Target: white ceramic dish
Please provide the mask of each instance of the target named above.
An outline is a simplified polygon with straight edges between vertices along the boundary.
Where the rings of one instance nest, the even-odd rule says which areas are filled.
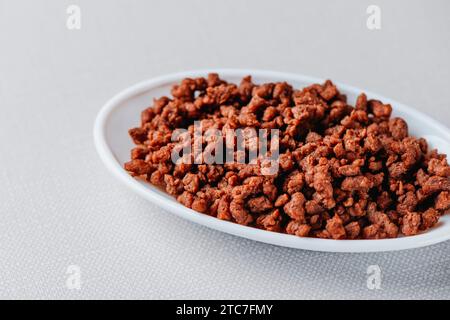
[[[137,180],[131,177],[122,167],[125,162],[129,160],[129,154],[133,145],[127,133],[128,129],[139,125],[141,111],[152,103],[152,98],[169,95],[171,85],[186,77],[193,77],[204,76],[210,72],[218,72],[221,77],[229,81],[239,82],[243,76],[251,74],[255,83],[282,81],[287,81],[295,87],[300,88],[312,83],[323,82],[323,80],[300,75],[258,70],[217,69],[185,72],[160,77],[139,83],[123,91],[107,102],[98,115],[95,123],[94,134],[96,148],[102,160],[108,169],[126,186],[144,198],[156,204],[166,210],[188,220],[211,228],[241,237],[276,245],[309,250],[336,252],[370,252],[398,250],[422,247],[438,243],[450,239],[450,215],[443,216],[436,227],[422,234],[410,237],[402,237],[394,239],[372,240],[338,240],[303,238],[285,234],[271,232],[243,226],[198,213],[180,204],[173,198],[149,184]],[[369,98],[374,98],[393,105],[394,114],[402,117],[407,120],[411,134],[427,138],[432,147],[437,147],[440,152],[450,154],[450,132],[446,127],[424,114],[392,100],[373,93],[346,85],[336,83],[341,91],[348,95],[349,102],[353,104],[359,92],[366,92]]]

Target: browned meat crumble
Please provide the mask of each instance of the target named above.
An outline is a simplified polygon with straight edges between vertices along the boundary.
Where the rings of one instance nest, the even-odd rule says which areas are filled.
[[[250,76],[244,77],[239,85],[224,81],[216,74],[209,74],[207,78],[186,79],[172,88],[172,98],[164,97],[154,100],[153,105],[142,112],[141,126],[128,131],[137,146],[131,152],[131,161],[123,166],[131,174],[164,189],[182,204],[199,212],[225,220],[270,231],[287,233],[298,236],[337,239],[373,239],[394,238],[402,234],[409,236],[433,227],[450,207],[450,168],[444,155],[428,148],[426,139],[409,136],[407,123],[403,119],[391,117],[392,107],[380,101],[368,99],[364,93],[360,94],[354,107],[348,104],[346,96],[340,93],[334,84],[328,80],[323,84],[315,84],[302,89],[295,89],[286,82],[254,84]],[[177,143],[171,139],[175,129],[184,128],[193,133],[194,120],[201,120],[203,129],[214,128],[219,130],[244,128],[267,129],[280,129],[279,171],[274,175],[262,175],[260,164],[227,163],[223,164],[205,164],[173,163],[171,153]],[[214,141],[203,141],[204,149]]]

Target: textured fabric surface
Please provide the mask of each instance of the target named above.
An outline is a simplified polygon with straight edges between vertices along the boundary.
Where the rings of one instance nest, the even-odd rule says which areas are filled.
[[[175,298],[292,299],[450,298],[450,242],[416,250],[370,254],[333,254],[290,249],[263,244],[217,232],[180,219],[137,197],[114,180],[100,162],[93,147],[92,128],[95,116],[103,103],[120,90],[138,81],[169,72],[208,67],[234,67],[273,69],[329,78],[380,93],[424,111],[450,127],[448,80],[450,76],[450,45],[448,41],[450,29],[449,1],[377,1],[382,13],[382,30],[371,31],[366,28],[366,8],[372,1],[236,1],[22,1],[0,0],[0,217],[0,298],[75,299],[100,298]],[[69,31],[66,27],[66,8],[73,3],[80,5],[82,16],[81,30]],[[369,266],[378,266],[381,271],[380,288],[371,290]],[[79,289],[68,282],[74,276],[73,265],[79,274]]]

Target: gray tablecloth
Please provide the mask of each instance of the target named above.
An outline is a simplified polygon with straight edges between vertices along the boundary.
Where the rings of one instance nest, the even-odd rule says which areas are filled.
[[[102,166],[93,147],[92,128],[95,116],[102,104],[118,91],[134,83],[157,75],[189,69],[216,67],[258,68],[292,72],[333,79],[386,95],[426,112],[449,127],[450,29],[450,1],[375,1],[381,11],[381,30],[369,30],[366,25],[368,7],[373,1],[217,1],[86,1],[22,1],[0,0],[0,275],[0,298],[300,298],[368,298],[450,298],[450,241],[418,250],[372,254],[332,254],[288,249],[249,241],[204,228],[176,217],[137,197],[118,184]],[[71,3],[81,8],[81,30],[68,30],[66,10]]]

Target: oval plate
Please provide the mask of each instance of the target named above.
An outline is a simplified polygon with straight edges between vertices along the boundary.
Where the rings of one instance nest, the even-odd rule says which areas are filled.
[[[171,86],[186,77],[196,77],[205,76],[210,72],[217,72],[224,79],[238,84],[243,76],[251,75],[255,83],[286,81],[296,88],[301,88],[314,83],[322,83],[324,80],[301,75],[259,70],[225,69],[215,69],[213,70],[201,70],[178,73],[159,77],[139,83],[121,92],[106,103],[99,113],[95,123],[94,132],[95,145],[100,157],[108,169],[126,186],[144,198],[156,204],[162,208],[183,218],[202,225],[224,232],[245,238],[281,246],[302,249],[332,252],[368,252],[389,251],[423,247],[450,239],[450,215],[443,216],[436,227],[416,236],[377,240],[340,240],[305,238],[247,227],[199,213],[180,204],[173,198],[150,184],[134,179],[123,169],[122,165],[129,160],[130,154],[133,144],[127,133],[129,129],[139,125],[141,111],[150,105],[153,99],[165,95],[169,95]],[[393,106],[393,114],[402,117],[408,122],[411,134],[417,136],[426,138],[432,148],[437,148],[442,153],[450,154],[450,132],[446,127],[424,114],[390,99],[359,89],[335,82],[341,92],[347,94],[349,103],[353,105],[359,93],[365,92],[369,98],[378,99]]]

